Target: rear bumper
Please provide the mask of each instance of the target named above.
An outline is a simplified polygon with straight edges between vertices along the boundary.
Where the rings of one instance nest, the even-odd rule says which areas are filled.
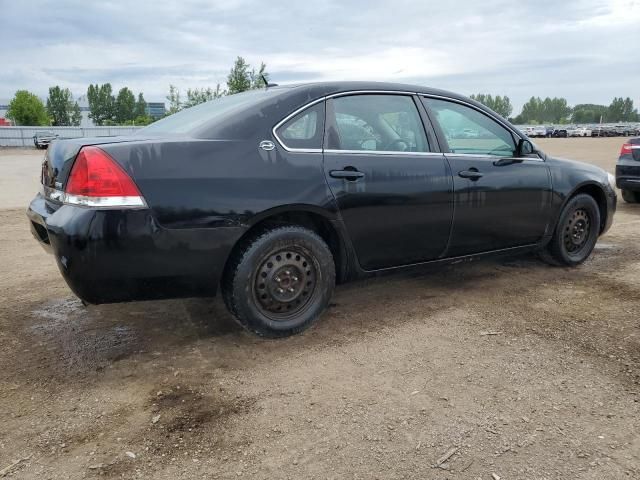
[[[633,160],[629,160],[619,163],[616,167],[616,186],[621,189],[635,191],[640,191],[640,162]]]
[[[158,225],[150,210],[102,210],[55,203],[38,194],[31,203],[27,212],[33,235],[40,244],[54,256],[63,277],[75,294],[84,301],[96,304],[140,300],[197,296],[211,296],[215,294],[227,258],[234,244],[244,231],[242,227],[230,227],[187,229],[167,229]]]

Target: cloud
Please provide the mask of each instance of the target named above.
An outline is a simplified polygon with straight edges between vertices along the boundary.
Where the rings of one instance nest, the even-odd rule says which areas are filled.
[[[90,2],[73,0],[19,2],[0,0],[4,40],[0,46],[0,99],[9,99],[17,89],[26,88],[44,96],[51,85],[69,86],[76,95],[84,94],[89,83],[111,82],[115,89],[125,86],[144,93],[148,100],[163,100],[170,83],[185,88],[222,84],[236,56],[240,55],[256,66],[264,60],[274,82],[281,83],[322,80],[361,79],[418,83],[465,93],[484,92],[509,95],[517,108],[532,95],[566,97],[570,103],[596,102],[608,103],[613,96],[634,96],[638,102],[637,26],[640,19],[640,0],[592,0],[517,2],[506,0],[427,2],[417,0],[367,1],[266,2],[253,0],[111,1]]]

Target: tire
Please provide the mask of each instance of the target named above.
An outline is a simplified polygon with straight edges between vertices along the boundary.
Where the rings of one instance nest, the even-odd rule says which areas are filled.
[[[561,213],[552,238],[546,249],[540,254],[543,260],[555,265],[574,267],[582,263],[590,256],[598,239],[600,228],[600,213],[599,208],[594,198],[586,194],[579,194],[569,200]]]
[[[627,190],[622,190],[622,197],[625,202],[630,203],[639,203],[640,201],[640,192],[638,192]]]
[[[302,332],[316,321],[328,306],[335,284],[335,264],[330,250],[322,238],[311,230],[297,226],[283,226],[264,231],[240,245],[231,257],[223,278],[222,291],[225,303],[229,311],[244,328],[260,336],[271,338],[285,337]]]

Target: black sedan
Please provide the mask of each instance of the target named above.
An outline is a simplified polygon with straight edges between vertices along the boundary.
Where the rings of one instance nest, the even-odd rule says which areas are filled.
[[[636,203],[640,202],[640,138],[631,138],[623,144],[616,167],[616,180],[617,186],[621,189],[623,199],[629,203]]]
[[[155,123],[129,137],[72,139],[55,142],[46,154],[42,170],[42,190],[27,209],[33,234],[53,255],[69,287],[87,304],[189,296],[213,296],[219,288],[230,311],[244,327],[262,336],[279,337],[302,331],[315,321],[329,304],[335,283],[411,266],[455,262],[494,253],[538,251],[552,263],[575,267],[589,257],[599,236],[611,226],[616,205],[613,177],[595,166],[548,157],[508,122],[479,103],[453,93],[416,86],[360,82],[343,82],[274,87],[225,97],[180,112]],[[458,134],[465,131],[478,132],[473,137]]]

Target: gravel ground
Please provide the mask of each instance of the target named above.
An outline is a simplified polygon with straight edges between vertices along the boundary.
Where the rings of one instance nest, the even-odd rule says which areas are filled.
[[[640,479],[640,234],[640,206],[620,204],[613,228],[599,243],[592,259],[578,269],[552,268],[531,257],[478,262],[419,273],[399,274],[338,287],[331,309],[316,326],[298,337],[277,341],[262,341],[236,328],[219,299],[151,302],[83,308],[64,284],[53,262],[30,236],[23,208],[34,193],[42,152],[1,150],[0,161],[4,175],[0,182],[0,265],[0,291],[0,477],[60,479],[96,478],[433,479],[516,479]],[[596,163],[612,172],[622,139],[551,139],[537,142],[548,152]]]

